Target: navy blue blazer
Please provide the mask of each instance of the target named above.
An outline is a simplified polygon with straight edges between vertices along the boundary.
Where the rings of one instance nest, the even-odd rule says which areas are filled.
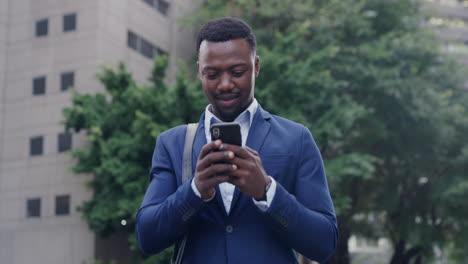
[[[251,198],[243,194],[236,188],[229,215],[226,213],[218,188],[215,198],[209,202],[205,202],[195,195],[191,187],[191,180],[181,185],[182,171],[182,158],[186,129],[186,125],[175,127],[161,134],[157,139],[150,174],[150,183],[141,206],[137,214],[136,225],[137,240],[144,254],[155,254],[181,240],[185,234],[189,234],[182,263],[298,263],[295,250],[313,260],[323,262],[334,252],[338,238],[337,223],[331,198],[329,192],[321,156],[309,130],[304,126],[277,116],[271,115],[259,107],[254,117],[247,140],[247,145],[259,153],[265,170],[277,183],[276,194],[267,211],[263,212],[254,204]],[[202,115],[196,135],[193,150],[193,169],[195,169],[197,157],[206,140]]]

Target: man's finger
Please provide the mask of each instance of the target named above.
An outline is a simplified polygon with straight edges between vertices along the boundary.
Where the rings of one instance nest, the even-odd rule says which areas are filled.
[[[252,162],[248,160],[242,158],[236,157],[232,158],[234,159],[229,160],[229,163],[237,165],[238,168],[241,169],[251,170],[252,168]]]
[[[234,182],[240,179],[248,177],[249,173],[249,171],[244,169],[236,169],[236,170],[229,172],[229,174]]]
[[[229,177],[227,182],[228,182],[234,185],[239,188],[240,187],[242,187],[244,185],[245,181],[246,180],[241,177],[236,177],[234,173],[231,173]]]
[[[237,165],[225,163],[218,163],[220,164],[215,164],[205,169],[199,173],[198,174],[199,179],[203,180],[214,177],[218,177],[218,175],[229,174],[236,170],[237,170]]]
[[[219,163],[228,162],[235,157],[235,154],[231,151],[215,151],[208,153],[205,157],[197,162],[197,171],[200,171],[205,169],[213,165],[214,164]]]
[[[221,145],[222,144],[220,140],[216,140],[206,144],[203,146],[198,157],[198,160],[200,160],[204,158],[207,154],[216,149],[218,149]]]
[[[245,159],[250,157],[250,152],[248,151],[243,147],[242,147],[235,145],[223,143],[222,144],[219,148],[221,150],[229,150],[233,152],[237,156]]]
[[[221,174],[223,175],[219,175],[206,179],[202,184],[208,189],[210,189],[215,187],[221,183],[226,182],[228,182],[230,177],[226,174]]]

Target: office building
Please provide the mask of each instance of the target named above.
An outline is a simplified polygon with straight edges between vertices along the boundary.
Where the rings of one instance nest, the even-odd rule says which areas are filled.
[[[428,25],[435,28],[440,37],[445,41],[445,48],[446,52],[455,56],[464,64],[468,65],[468,0],[425,0],[425,10],[431,15],[428,21]],[[468,80],[464,87],[468,89]]]
[[[41,263],[48,264],[73,264],[90,263],[95,256],[109,258],[116,256],[126,262],[127,254],[119,251],[119,244],[111,250],[102,240],[96,238],[76,208],[93,194],[84,186],[91,176],[73,174],[70,170],[74,163],[67,150],[86,145],[84,135],[66,133],[62,124],[62,109],[71,105],[71,86],[81,93],[103,92],[103,88],[95,76],[105,65],[116,66],[121,60],[140,82],[145,82],[153,65],[152,57],[167,53],[172,57],[168,73],[175,73],[178,60],[188,60],[194,53],[194,32],[181,25],[180,20],[194,8],[194,1],[182,0],[60,0],[0,0],[0,263],[11,264]]]

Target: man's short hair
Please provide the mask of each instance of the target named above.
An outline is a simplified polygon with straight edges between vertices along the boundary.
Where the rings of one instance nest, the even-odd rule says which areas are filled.
[[[197,52],[199,52],[200,47],[201,43],[205,40],[211,42],[223,42],[236,39],[244,38],[248,43],[252,51],[256,51],[256,38],[252,30],[248,24],[241,20],[235,18],[225,17],[208,21],[201,29],[198,34],[197,39]]]

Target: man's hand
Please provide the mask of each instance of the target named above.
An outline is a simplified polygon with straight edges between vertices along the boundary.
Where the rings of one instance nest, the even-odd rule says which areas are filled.
[[[222,144],[220,140],[217,140],[204,145],[198,158],[194,178],[195,184],[203,200],[211,199],[215,193],[215,187],[222,182],[227,182],[229,179],[229,175],[233,173],[237,168],[236,164],[231,164],[231,161],[235,156],[233,152],[229,150],[215,151],[215,150],[219,149]]]
[[[235,155],[235,157],[227,162],[236,165],[236,170],[231,170],[229,173],[229,180],[227,181],[238,187],[240,191],[246,195],[255,199],[256,200],[260,200],[265,197],[265,188],[267,184],[271,182],[271,180],[267,175],[263,167],[259,154],[254,150],[246,146],[242,147],[223,143],[219,148],[221,151],[232,151]]]

